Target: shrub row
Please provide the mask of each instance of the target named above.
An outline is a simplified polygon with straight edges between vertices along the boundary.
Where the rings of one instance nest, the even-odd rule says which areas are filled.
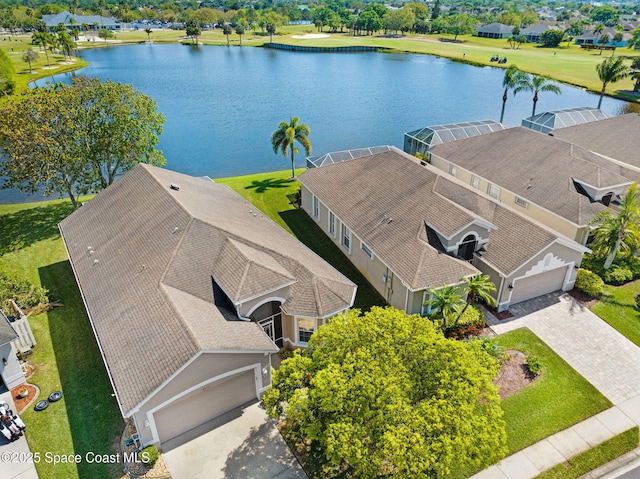
[[[599,258],[592,255],[584,255],[582,262],[581,267],[594,273],[600,277],[606,284],[619,285],[626,283],[632,280],[640,278],[640,258],[633,256],[629,256],[622,258],[616,259],[609,269],[604,270],[604,258]]]

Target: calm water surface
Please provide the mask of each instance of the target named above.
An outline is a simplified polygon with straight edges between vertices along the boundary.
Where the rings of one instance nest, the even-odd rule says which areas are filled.
[[[499,120],[501,104],[503,70],[490,67],[481,68],[425,55],[362,53],[329,54],[290,52],[247,47],[160,45],[136,45],[88,50],[80,53],[91,65],[77,73],[130,84],[154,98],[167,120],[159,145],[167,160],[167,168],[194,175],[207,175],[215,178],[290,168],[289,160],[272,152],[269,137],[280,121],[296,116],[310,127],[314,155],[339,150],[387,144],[403,147],[403,133],[431,125],[485,119]],[[541,93],[536,112],[554,109],[597,105],[598,97],[576,88],[561,86],[562,95]],[[519,126],[521,119],[531,115],[532,94],[523,92],[508,100],[504,123],[508,126]],[[625,103],[605,97],[602,109],[610,115],[620,114]],[[20,201],[16,192],[0,191],[0,202]],[[304,151],[296,157],[297,166],[304,166]],[[57,75],[55,81],[70,81],[70,75]]]

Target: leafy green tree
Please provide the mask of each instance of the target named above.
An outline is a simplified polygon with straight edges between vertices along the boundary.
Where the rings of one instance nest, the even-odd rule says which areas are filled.
[[[32,71],[32,62],[33,62],[37,61],[38,57],[39,57],[38,52],[31,49],[32,48],[27,48],[22,54],[22,58],[25,63],[28,63],[29,67],[29,72],[31,75]]]
[[[232,28],[229,24],[225,24],[223,27],[223,34],[226,35],[227,41],[227,46],[231,45],[230,44],[230,41],[229,36],[233,33],[233,29]]]
[[[551,29],[541,33],[540,39],[544,47],[551,48],[557,48],[563,40],[565,36],[565,32],[561,30],[557,29]]]
[[[462,477],[463,470],[484,468],[506,455],[506,432],[496,388],[492,383],[499,369],[497,362],[484,351],[480,341],[466,342],[448,340],[420,315],[407,316],[404,312],[391,308],[374,307],[363,315],[357,309],[336,317],[312,335],[305,353],[297,351],[274,372],[272,385],[262,398],[271,418],[284,418],[294,434],[313,449],[320,449],[326,462],[321,473],[323,477],[348,477],[371,478],[379,477],[440,479]]]
[[[440,0],[436,0],[433,7],[431,15],[431,20],[434,20],[441,16],[441,5]]]
[[[310,133],[310,128],[306,125],[299,122],[299,117],[292,117],[289,123],[285,121],[280,122],[278,129],[273,132],[271,136],[271,141],[274,153],[281,151],[286,158],[288,151],[290,153],[292,168],[292,178],[295,178],[294,155],[298,150],[294,144],[296,141],[304,147],[307,156],[311,155],[312,146],[308,136]]]
[[[13,63],[5,52],[4,50],[0,49],[0,95],[10,95],[14,92],[15,86],[14,76],[15,74],[15,68]]]
[[[71,86],[62,85],[33,89],[5,103],[0,116],[0,136],[9,159],[0,164],[0,174],[6,177],[4,187],[13,187],[33,193],[42,187],[46,195],[56,193],[68,195],[77,208],[77,196],[107,187],[120,175],[141,162],[162,166],[165,161],[161,152],[155,149],[164,119],[151,98],[126,85],[78,77]]]
[[[242,45],[242,36],[245,32],[245,28],[243,24],[239,23],[236,27],[235,31],[236,33],[239,37],[239,44]]]
[[[186,35],[189,37],[193,38],[194,40],[195,45],[198,45],[198,37],[200,36],[201,32],[201,28],[199,24],[194,20],[191,20],[186,23]]]
[[[628,48],[631,48],[640,49],[640,26],[634,29],[631,33],[632,33],[632,37],[628,42]]]
[[[454,35],[454,40],[457,40],[458,35],[462,35],[472,33],[474,30],[476,22],[474,18],[467,14],[453,14],[448,17],[448,24],[446,32]]]
[[[591,18],[593,22],[600,22],[608,26],[613,26],[617,22],[618,16],[615,8],[611,6],[601,6],[595,8],[591,13]]]
[[[592,249],[597,256],[606,258],[603,268],[608,269],[612,264],[618,254],[632,255],[640,248],[640,200],[638,196],[640,189],[637,183],[633,183],[629,188],[622,201],[617,215],[609,209],[598,212],[590,223],[598,226],[593,235]]]
[[[545,77],[534,75],[533,76],[525,75],[519,79],[518,85],[514,88],[514,95],[521,91],[529,91],[534,92],[533,101],[533,108],[531,116],[535,116],[536,107],[539,97],[539,92],[549,92],[554,93],[557,95],[561,94],[561,90],[555,82]]]
[[[370,34],[373,32],[379,31],[382,27],[382,21],[378,15],[374,10],[364,10],[358,17],[356,21],[356,25],[359,30],[363,30]]]
[[[411,10],[411,9],[404,7],[405,8],[390,11],[385,15],[383,23],[385,29],[396,32],[401,31],[405,32],[411,29],[415,22],[415,16]]]
[[[442,327],[443,331],[447,329],[447,320],[455,315],[459,315],[463,306],[465,303],[459,292],[459,288],[456,286],[443,284],[440,288],[433,288],[429,290],[431,298],[423,304],[429,308],[432,315],[436,315],[441,317],[443,322]]]
[[[600,80],[603,83],[597,108],[600,109],[603,98],[608,84],[617,82],[631,75],[631,69],[627,66],[623,57],[611,57],[606,59],[595,67]]]

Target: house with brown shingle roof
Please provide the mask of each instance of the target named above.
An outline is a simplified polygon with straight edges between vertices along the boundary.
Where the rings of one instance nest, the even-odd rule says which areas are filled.
[[[427,313],[424,302],[430,298],[430,290],[445,285],[459,285],[463,278],[481,271],[490,276],[498,290],[496,294],[499,310],[507,309],[510,305],[551,291],[571,289],[583,254],[587,249],[472,187],[397,149],[393,148],[385,152],[308,170],[300,175],[302,207],[317,223],[390,304],[409,313]]]
[[[632,184],[628,170],[605,159],[601,156],[571,143],[521,127],[516,127],[480,136],[439,145],[430,150],[430,163],[437,168],[486,193],[523,214],[544,224],[563,235],[584,245],[593,227],[589,223],[596,213],[603,210]]]
[[[259,397],[271,381],[271,357],[281,346],[304,346],[315,329],[353,304],[357,286],[226,186],[141,163],[60,223],[60,231],[123,417],[133,418],[143,444],[156,444],[166,447],[185,433],[209,423],[222,414]]]

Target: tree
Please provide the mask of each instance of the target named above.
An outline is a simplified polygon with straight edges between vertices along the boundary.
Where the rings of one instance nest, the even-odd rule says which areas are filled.
[[[606,34],[602,34],[598,39],[598,44],[601,45],[600,51],[600,55],[602,55],[603,46],[604,46],[610,43],[610,39],[609,35],[605,33]]]
[[[153,31],[149,28],[145,28],[144,30],[148,37],[148,42],[150,42],[150,35],[152,32]]]
[[[194,20],[191,20],[186,23],[186,35],[194,39],[195,46],[196,45],[198,45],[198,37],[200,36],[201,32],[201,28],[199,24]]]
[[[50,67],[50,62],[48,54],[48,47],[51,42],[51,35],[45,32],[35,31],[32,36],[32,44],[38,46],[45,51],[47,62],[48,67]]]
[[[384,17],[384,28],[388,30],[396,33],[400,31],[406,32],[412,28],[415,22],[415,16],[410,8],[403,7],[402,9],[393,10],[388,12]]]
[[[515,89],[522,81],[526,76],[526,75],[518,69],[516,65],[512,65],[506,69],[503,79],[502,86],[504,87],[504,91],[502,99],[502,107],[500,119],[500,123],[503,123],[504,114],[509,91]]]
[[[32,62],[38,61],[37,60],[39,56],[38,53],[30,48],[28,48],[23,52],[22,57],[23,61],[29,65],[29,72],[31,75],[32,71]]]
[[[440,288],[433,288],[429,290],[431,298],[423,304],[429,308],[430,308],[431,314],[441,316],[443,322],[442,329],[446,331],[447,325],[447,319],[451,317],[455,314],[459,314],[462,307],[465,303],[459,292],[458,287],[450,285],[448,286],[443,284]]]
[[[598,212],[591,220],[591,224],[599,225],[593,234],[593,241],[592,248],[595,254],[600,257],[606,257],[604,264],[605,269],[609,268],[619,253],[628,254],[634,254],[640,246],[640,202],[638,195],[640,188],[637,183],[633,183],[629,188],[622,201],[617,216],[609,209]]]
[[[275,23],[267,23],[266,26],[266,30],[268,34],[269,32],[270,38],[270,39],[271,44],[273,40],[273,36],[276,32],[276,29],[277,27]]]
[[[467,309],[471,302],[472,301],[480,300],[485,303],[491,306],[495,306],[497,304],[495,298],[489,293],[496,292],[496,287],[488,275],[479,273],[475,275],[463,278],[465,285],[462,291],[462,294],[467,296],[466,304],[460,313],[456,321],[458,321]]]
[[[70,57],[72,50],[77,46],[70,33],[65,30],[57,33],[57,44],[62,50],[67,57]],[[113,33],[108,30],[100,30],[107,32],[109,37],[113,37]]]
[[[306,125],[299,122],[299,117],[292,117],[289,123],[283,121],[278,125],[278,129],[273,132],[271,136],[271,141],[274,153],[281,151],[286,158],[289,149],[292,166],[292,178],[295,178],[294,155],[298,150],[294,145],[295,141],[302,145],[305,150],[307,156],[311,155],[312,145],[308,138],[311,129]]]
[[[107,43],[107,40],[113,38],[113,32],[107,29],[101,28],[98,32],[98,37],[104,40],[105,43]]]
[[[227,46],[231,45],[230,44],[229,36],[233,33],[233,30],[231,26],[227,24],[226,23],[223,27],[223,34],[226,35],[227,41]]]
[[[236,27],[235,32],[236,30],[236,34],[238,34],[240,40],[239,42],[241,46],[242,44],[242,36],[245,32],[245,27],[240,22]]]
[[[15,86],[14,76],[15,72],[15,68],[13,63],[5,52],[5,51],[0,49],[0,95],[10,95],[14,92]]]
[[[470,15],[466,14],[454,14],[449,16],[448,20],[447,33],[454,34],[454,40],[457,40],[457,36],[471,33],[474,29],[476,21]]]
[[[356,21],[356,25],[359,30],[363,30],[370,34],[373,32],[379,31],[382,27],[382,21],[376,12],[372,10],[364,10],[358,17]]]
[[[536,105],[538,100],[539,92],[551,92],[558,95],[561,94],[561,89],[551,80],[545,77],[533,75],[535,76],[524,75],[524,76],[520,78],[518,85],[514,88],[514,95],[521,91],[529,91],[534,92],[533,101],[533,108],[531,116],[535,116]]]
[[[4,187],[13,187],[33,193],[42,187],[46,196],[53,193],[66,194],[77,208],[77,196],[107,187],[119,176],[141,162],[156,165],[163,165],[165,161],[160,151],[155,149],[164,119],[151,98],[126,85],[78,77],[71,86],[58,84],[50,87],[33,89],[5,103],[0,116],[0,135],[9,158],[0,165],[0,175],[6,177]]]
[[[640,92],[640,57],[635,57],[632,62],[631,67],[632,70],[631,77],[635,82],[634,88],[634,92]],[[0,90],[1,92],[1,87]]]
[[[557,29],[551,29],[541,33],[540,39],[544,47],[553,48],[557,48],[565,37],[565,32],[561,30]]]
[[[262,399],[271,418],[285,418],[293,434],[312,448],[319,448],[325,461],[324,477],[336,476],[369,478],[378,477],[411,478],[416,477],[438,479],[463,477],[463,470],[479,470],[501,459],[507,453],[505,427],[496,388],[491,382],[499,370],[498,363],[484,351],[479,343],[448,340],[420,315],[407,316],[404,312],[391,308],[374,307],[362,315],[358,309],[337,316],[314,333],[305,352],[296,351],[273,375],[273,383]]]
[[[603,97],[605,93],[606,87],[609,83],[614,83],[631,75],[631,70],[625,63],[624,57],[611,57],[606,59],[595,67],[600,80],[603,83],[597,108],[600,109]]]
[[[628,42],[628,48],[631,48],[640,49],[640,27],[636,27],[631,33],[632,33],[632,37]]]
[[[608,26],[614,26],[618,18],[618,15],[615,8],[611,6],[601,6],[594,9],[591,13],[591,18],[593,22],[600,22]]]

